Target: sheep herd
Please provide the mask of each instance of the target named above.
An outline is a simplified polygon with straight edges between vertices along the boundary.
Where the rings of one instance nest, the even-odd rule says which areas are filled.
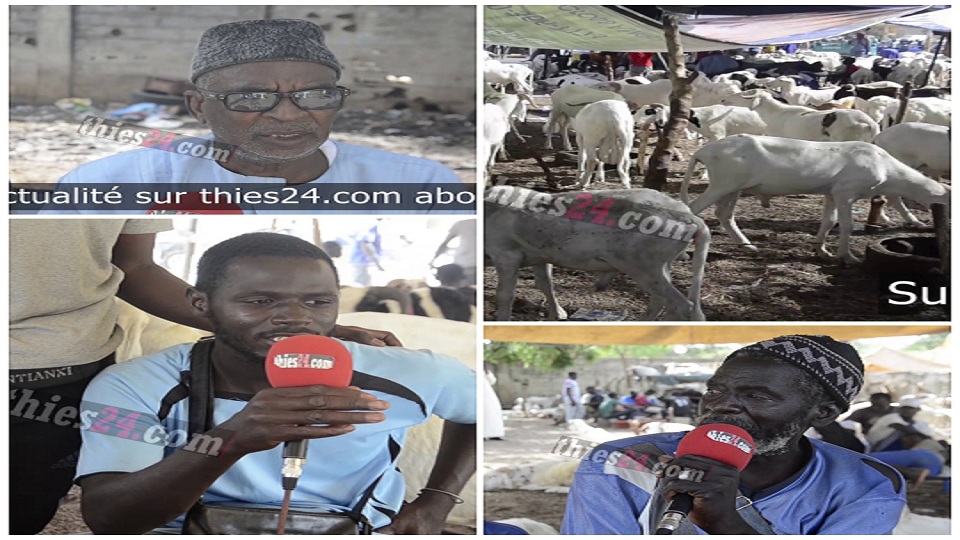
[[[745,250],[757,250],[733,221],[733,211],[740,194],[758,195],[766,208],[772,196],[823,195],[822,212],[815,240],[818,253],[829,254],[824,241],[839,221],[840,232],[837,256],[843,263],[859,263],[850,246],[856,201],[885,195],[907,225],[924,226],[905,205],[904,199],[923,205],[949,204],[949,137],[951,106],[948,87],[917,88],[905,105],[898,95],[903,83],[918,84],[926,75],[929,59],[922,52],[888,74],[888,80],[814,89],[799,85],[805,78],[747,69],[710,78],[701,73],[691,78],[693,106],[687,119],[687,138],[703,138],[703,146],[691,153],[681,192],[681,210],[694,219],[713,206],[722,231]],[[547,81],[562,84],[547,96],[533,95],[532,88],[544,85],[527,66],[488,59],[483,124],[484,180],[488,189],[505,182],[501,170],[505,145],[534,154],[544,169],[552,195],[593,193],[589,208],[605,205],[621,210],[608,218],[580,219],[574,214],[553,215],[533,205],[505,206],[487,198],[486,257],[497,272],[497,319],[509,321],[511,303],[518,267],[533,267],[537,288],[547,297],[550,318],[560,318],[551,280],[552,265],[587,272],[626,273],[651,299],[646,318],[653,319],[663,312],[669,320],[702,320],[698,299],[691,298],[700,281],[692,281],[689,295],[663,295],[662,275],[670,289],[670,263],[685,250],[665,261],[649,258],[617,266],[614,251],[658,250],[657,243],[674,241],[620,227],[618,221],[634,207],[635,193],[648,191],[633,186],[645,169],[648,126],[660,128],[667,122],[672,82],[660,74],[606,81],[582,74],[557,76]],[[576,182],[562,184],[551,178],[542,158],[554,154],[554,165],[564,157],[554,150],[553,134],[559,132],[563,150],[573,152],[569,130],[576,134]],[[615,166],[622,190],[586,191],[593,180],[604,182],[603,163]],[[698,163],[705,167],[706,191],[691,202],[686,194]],[[535,148],[521,133],[540,129],[530,121],[548,111],[542,148]],[[938,60],[930,81],[949,85],[949,64]],[[800,52],[798,58],[833,64],[835,53]],[[510,83],[517,93],[493,87]],[[708,229],[699,242],[709,244]],[[645,192],[642,200],[660,200]],[[711,280],[709,263],[704,280]],[[676,207],[664,211],[676,216]],[[869,57],[861,62],[879,64]]]

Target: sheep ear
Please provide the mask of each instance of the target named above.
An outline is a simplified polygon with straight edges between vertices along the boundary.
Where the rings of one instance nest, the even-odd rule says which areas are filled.
[[[608,84],[610,89],[615,92],[619,92],[621,88],[621,84],[616,82],[609,82]]]

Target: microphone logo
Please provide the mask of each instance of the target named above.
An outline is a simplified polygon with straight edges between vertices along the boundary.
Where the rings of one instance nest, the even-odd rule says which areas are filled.
[[[705,434],[708,438],[715,441],[733,446],[738,449],[747,454],[752,454],[753,448],[750,443],[739,436],[725,431],[717,430],[710,430]]]
[[[284,353],[273,356],[273,364],[280,368],[298,368],[321,369],[325,370],[334,368],[335,360],[333,356],[307,353]]]

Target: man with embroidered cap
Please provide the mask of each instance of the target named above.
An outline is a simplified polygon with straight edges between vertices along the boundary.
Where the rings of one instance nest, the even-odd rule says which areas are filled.
[[[461,183],[455,172],[433,161],[329,140],[336,114],[349,98],[350,90],[338,85],[343,67],[326,45],[323,28],[304,20],[278,19],[242,21],[218,25],[202,33],[192,61],[190,79],[198,89],[185,92],[186,106],[199,123],[209,126],[215,147],[231,149],[229,160],[197,158],[175,152],[144,148],[101,159],[79,167],[62,178],[59,185],[79,183],[175,183],[236,184],[247,183],[293,185],[312,183]]]
[[[675,534],[890,534],[898,522],[905,503],[904,482],[895,470],[871,457],[802,436],[808,428],[826,425],[847,409],[863,384],[863,364],[854,347],[826,336],[787,335],[749,345],[730,354],[709,381],[700,405],[698,425],[724,423],[740,426],[757,442],[753,458],[742,472],[731,466],[695,455],[672,458],[684,433],[655,434],[609,442],[594,449],[580,464],[569,495],[562,530],[563,534],[652,534],[664,510],[675,495],[685,493],[693,497],[693,508]],[[708,472],[697,482],[679,475],[654,474],[648,464],[660,462]]]

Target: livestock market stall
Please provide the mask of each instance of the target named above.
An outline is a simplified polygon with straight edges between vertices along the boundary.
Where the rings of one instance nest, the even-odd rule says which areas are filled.
[[[737,204],[737,222],[760,252],[748,254],[724,234],[713,234],[701,297],[702,309],[707,320],[935,321],[946,320],[948,314],[937,306],[897,315],[879,312],[879,276],[819,255],[814,240],[821,220],[823,197],[813,195],[792,195],[773,198],[770,208],[764,208],[755,197],[742,197]],[[889,21],[898,21],[915,16],[950,24],[936,15],[920,13],[932,6],[898,6],[869,9],[865,6],[670,6],[687,14],[681,21],[681,45],[686,53],[816,40],[846,34]],[[655,17],[660,10],[652,6],[508,6],[485,6],[485,43],[542,49],[665,52],[666,48],[662,27]],[[518,127],[527,140],[522,144],[508,134],[505,147],[512,159],[494,164],[494,181],[547,192],[567,191],[576,182],[577,166],[573,153],[540,151],[545,141],[542,129],[549,110],[549,95],[533,96],[540,108],[531,111]],[[554,280],[561,305],[569,314],[581,310],[589,320],[642,320],[647,301],[631,279],[618,275],[606,291],[595,291],[593,274],[555,267]],[[531,272],[524,269],[520,276],[512,321],[542,321],[546,311]],[[700,147],[694,140],[679,141],[664,192],[676,198],[691,155]],[[485,277],[484,319],[494,320],[495,273],[489,268]],[[671,278],[682,292],[690,287],[691,271],[689,262],[674,262]],[[877,238],[856,227],[851,242],[853,253],[860,258]],[[853,208],[854,223],[863,224],[869,212],[868,201],[861,201]],[[932,216],[917,205],[907,204],[922,222],[932,223]],[[698,197],[708,185],[694,177],[691,187],[692,197]],[[619,189],[619,182],[594,183],[589,189]],[[707,208],[702,216],[716,232],[714,211]],[[828,235],[827,248],[836,251],[836,234]],[[641,175],[635,170],[631,173],[634,187],[639,186]],[[897,225],[883,234],[899,234],[902,229]]]

